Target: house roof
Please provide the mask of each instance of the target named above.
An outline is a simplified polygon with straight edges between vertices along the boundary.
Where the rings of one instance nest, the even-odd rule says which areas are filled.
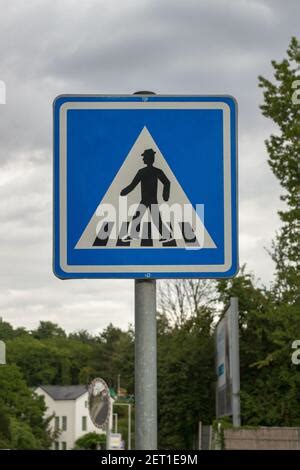
[[[75,400],[85,393],[87,392],[87,386],[85,385],[69,385],[65,386],[53,385],[40,385],[41,390],[42,389],[50,396],[55,400]]]

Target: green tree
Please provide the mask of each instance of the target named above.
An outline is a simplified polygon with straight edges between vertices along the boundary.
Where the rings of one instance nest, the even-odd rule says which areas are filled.
[[[40,340],[31,336],[23,336],[7,342],[7,356],[9,363],[15,363],[20,367],[29,386],[36,386],[40,384],[63,384],[70,383],[70,373],[66,380],[66,365],[68,362],[68,355],[66,355],[66,351],[61,349],[51,342],[44,340]]]
[[[299,166],[300,144],[300,109],[299,100],[295,100],[295,85],[299,88],[300,52],[300,42],[293,36],[287,52],[287,57],[280,62],[272,61],[275,81],[272,82],[261,76],[259,78],[259,85],[263,90],[264,102],[261,107],[264,116],[271,118],[276,125],[277,131],[266,141],[266,145],[269,157],[268,161],[274,174],[278,179],[285,193],[280,197],[286,204],[286,209],[278,212],[282,221],[282,226],[273,243],[272,257],[276,264],[276,280],[274,291],[278,299],[289,303],[300,302],[299,295],[299,284],[298,270],[300,265],[299,250],[299,220],[300,214],[299,199],[300,181]]]
[[[70,333],[68,336],[69,339],[74,340],[81,341],[79,342],[89,344],[97,342],[96,341],[96,338],[86,330],[84,329],[82,329],[78,331],[73,333]]]
[[[41,321],[38,328],[37,329],[32,331],[32,334],[35,338],[40,339],[45,339],[59,337],[66,337],[66,334],[63,329],[56,324],[53,323],[49,321]]]
[[[199,421],[207,424],[212,422],[214,415],[214,383],[215,379],[214,364],[214,344],[211,329],[212,316],[210,311],[197,313],[183,324],[166,331],[158,336],[158,403],[159,435],[159,447],[173,449],[193,449],[194,441]]]
[[[134,385],[133,379],[134,375],[134,335],[130,327],[128,331],[124,331],[110,324],[97,338],[97,344],[94,350],[91,365],[100,377],[103,377],[107,382],[109,386],[114,387],[117,391],[117,378],[119,374],[121,378],[121,387],[126,389],[128,393],[133,393]]]
[[[11,439],[11,435],[10,418],[7,410],[6,409],[4,404],[0,401],[0,449],[9,449],[10,447]]]
[[[238,276],[231,280],[223,280],[218,283],[219,299],[224,305],[228,304],[230,297],[239,297],[240,358],[241,392],[241,407],[242,425],[296,426],[300,425],[300,403],[299,399],[300,377],[296,366],[292,364],[291,357],[292,351],[291,346],[294,339],[300,337],[300,318],[297,306],[275,301],[272,294],[265,289],[255,286],[255,278],[246,272],[244,267]]]
[[[46,449],[50,447],[53,438],[49,430],[49,418],[45,420],[44,415],[46,409],[43,398],[36,395],[27,386],[18,367],[10,365],[0,367],[0,435],[2,443],[6,448],[15,449]],[[2,441],[6,439],[6,443]]]
[[[88,367],[92,358],[93,346],[75,339],[70,339],[65,336],[52,336],[42,339],[38,339],[30,335],[23,335],[15,338],[7,342],[7,356],[9,363],[16,363],[21,369],[28,385],[32,386],[36,386],[40,384],[58,384],[65,385],[69,384],[88,383],[84,379],[88,376],[82,372],[84,368]],[[92,376],[92,369],[90,374]]]
[[[95,432],[91,432],[85,434],[76,440],[74,449],[77,450],[90,450],[105,449],[106,447],[106,435],[104,434],[100,434]]]
[[[15,337],[15,333],[13,328],[9,323],[4,321],[1,318],[0,321],[0,340],[6,341]]]
[[[215,293],[209,284],[200,280],[192,281],[176,281],[164,283],[164,293],[159,302],[161,309],[158,319],[158,392],[159,448],[178,449],[189,449],[193,448],[195,436],[197,432],[199,420],[207,424],[212,422],[215,413],[214,384],[215,380],[214,361],[214,344],[212,327],[214,310],[211,304],[212,297]],[[165,296],[167,291],[169,298]]]

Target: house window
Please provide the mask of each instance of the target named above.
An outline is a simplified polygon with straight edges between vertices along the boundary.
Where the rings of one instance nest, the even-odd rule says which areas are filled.
[[[56,441],[54,443],[54,448],[55,450],[59,450],[59,443],[60,442]]]
[[[87,430],[87,418],[88,417],[84,416],[82,418],[82,430],[85,431]]]
[[[65,431],[67,430],[67,418],[68,417],[64,416],[62,418],[62,430]]]
[[[57,416],[55,416],[55,431],[58,431],[59,429],[59,417]]]
[[[64,440],[62,443],[62,450],[67,450],[67,444]]]
[[[85,408],[89,407],[88,406],[88,401],[85,401]]]

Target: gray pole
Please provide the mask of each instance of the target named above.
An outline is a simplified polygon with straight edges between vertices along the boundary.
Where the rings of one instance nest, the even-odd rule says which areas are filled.
[[[238,298],[232,297],[230,300],[230,320],[231,342],[231,360],[232,382],[232,404],[233,426],[238,428],[241,424],[240,411],[240,371],[239,348],[239,339],[238,306]]]
[[[114,428],[114,432],[117,433],[118,433],[118,415],[117,413],[113,413],[113,415],[115,419]]]
[[[202,450],[202,423],[200,420],[198,423],[198,450]]]
[[[107,420],[106,429],[106,450],[110,450],[110,419]]]
[[[128,411],[128,450],[131,450],[131,404],[129,404]]]
[[[115,403],[115,406],[127,406],[128,408],[128,450],[131,450],[131,404],[123,403]]]
[[[119,397],[120,393],[120,374],[118,374],[117,379],[117,394]]]
[[[135,448],[138,450],[157,450],[157,369],[156,324],[156,281],[147,279],[139,279],[135,281]]]

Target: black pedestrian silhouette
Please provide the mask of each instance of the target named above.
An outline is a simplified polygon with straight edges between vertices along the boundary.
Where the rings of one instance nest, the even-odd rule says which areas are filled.
[[[163,191],[162,195],[164,201],[168,201],[170,193],[170,181],[161,169],[153,166],[156,152],[152,149],[147,149],[141,154],[146,167],[139,170],[130,184],[121,191],[121,196],[125,196],[131,192],[140,182],[141,186],[141,200],[132,220],[131,226],[128,235],[123,239],[127,241],[140,238],[138,234],[140,230],[140,223],[143,216],[148,209],[149,209],[151,217],[161,236],[160,241],[168,241],[172,239],[170,231],[162,221],[159,209],[157,196],[158,188],[158,180],[163,184]]]

